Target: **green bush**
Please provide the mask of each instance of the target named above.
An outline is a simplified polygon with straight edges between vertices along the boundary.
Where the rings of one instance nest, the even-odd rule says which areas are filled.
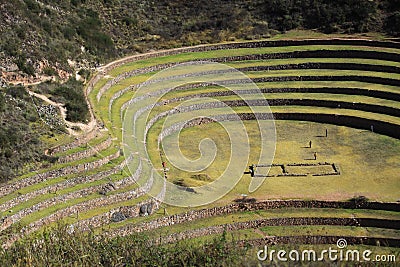
[[[31,76],[34,76],[35,74],[35,70],[31,64],[29,63],[27,63],[25,56],[20,56],[16,59],[15,64],[18,66],[19,70]]]
[[[39,117],[35,107],[26,91],[23,87],[9,87],[4,90],[4,92],[0,92],[0,178],[0,182],[4,182],[10,180],[20,173],[26,164],[33,162],[38,162],[42,160],[43,146],[40,140],[40,134],[32,128],[32,123],[39,123]]]
[[[5,109],[5,104],[6,106],[5,100],[4,93],[2,92],[0,92],[0,112],[3,112]]]
[[[98,16],[97,12],[90,10],[86,10],[86,17],[80,21],[77,28],[77,32],[85,41],[85,47],[91,52],[101,58],[103,58],[105,54],[114,54],[114,44],[110,36],[103,32],[101,26],[102,24]]]
[[[396,11],[396,12],[389,16],[386,21],[385,24],[386,32],[391,35],[396,36],[400,36],[400,11]]]
[[[40,6],[36,1],[32,0],[24,0],[25,3],[27,8],[30,12],[36,13],[40,12]]]
[[[51,94],[55,96],[56,100],[59,102],[64,103],[67,110],[67,120],[74,122],[85,122],[88,117],[89,110],[88,109],[84,94],[82,82],[77,81],[73,78],[70,78],[66,83],[59,86],[52,90]]]
[[[48,76],[58,76],[58,74],[56,70],[54,68],[50,67],[46,67],[43,69],[43,73]]]
[[[23,100],[29,100],[30,98],[29,94],[27,92],[24,87],[20,86],[16,86],[12,87],[8,87],[5,89],[5,93],[15,98]]]
[[[83,68],[79,70],[78,73],[78,74],[84,78],[85,79],[89,79],[90,77],[90,70],[84,69]]]

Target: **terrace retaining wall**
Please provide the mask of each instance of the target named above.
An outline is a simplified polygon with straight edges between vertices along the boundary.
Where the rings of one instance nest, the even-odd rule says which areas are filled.
[[[111,160],[118,158],[120,155],[120,150],[118,150],[115,153],[100,159],[96,161],[85,163],[73,166],[68,166],[63,168],[50,171],[43,173],[38,174],[28,178],[21,180],[13,182],[15,183],[6,184],[0,188],[0,196],[4,196],[12,193],[22,188],[36,184],[47,180],[56,178],[75,173],[79,173],[79,172],[92,170],[97,168],[107,163]]]
[[[54,147],[48,150],[47,153],[51,155],[54,155],[61,152],[65,152],[66,151],[77,147],[83,144],[88,142],[88,141],[97,137],[100,135],[100,132],[98,128],[96,128],[86,134],[75,138],[75,141],[74,141],[70,143],[59,146]]]
[[[147,187],[153,182],[151,181],[143,187],[139,188],[126,192],[120,193],[113,195],[105,196],[93,199],[71,206],[65,208],[57,211],[53,213],[46,217],[40,218],[39,220],[32,223],[22,228],[19,235],[15,238],[18,239],[25,235],[33,232],[44,226],[57,221],[63,218],[76,214],[78,220],[79,216],[79,213],[83,212],[100,207],[127,200],[139,197],[145,193],[143,190],[147,190]],[[140,175],[140,170],[133,175]],[[134,180],[138,179],[138,177],[135,177]]]
[[[84,158],[90,157],[96,154],[100,151],[104,150],[109,147],[112,143],[112,138],[108,137],[106,140],[86,150],[69,155],[64,156],[59,158],[58,161],[60,163],[65,163],[80,160]]]
[[[70,200],[75,199],[82,198],[91,194],[97,193],[104,188],[104,184],[89,187],[62,195],[56,196],[52,198],[43,201],[28,208],[22,210],[10,216],[8,216],[2,220],[2,224],[0,226],[0,231],[2,231],[23,218],[33,213]],[[138,172],[135,175],[124,178],[113,183],[114,189],[115,190],[134,184],[138,178]],[[125,193],[119,196],[123,199],[127,197]],[[140,189],[138,191],[147,189],[146,186],[145,188]],[[130,196],[133,194],[129,191],[128,194]],[[111,173],[108,171],[104,173]],[[141,166],[137,169],[140,170]]]
[[[183,53],[198,52],[229,49],[249,48],[272,47],[297,46],[322,45],[358,46],[379,47],[392,48],[399,49],[400,47],[399,43],[393,42],[387,42],[367,40],[341,39],[328,39],[324,40],[312,39],[307,40],[292,40],[270,41],[260,41],[250,42],[234,43],[210,45],[202,45],[191,47],[186,47],[166,50],[131,56],[114,62],[104,67],[101,74],[106,73],[119,66],[132,62],[146,59],[164,56],[175,55]],[[96,78],[102,75],[97,75],[92,80],[87,92],[90,93],[93,87],[101,78]]]
[[[261,93],[293,93],[291,92],[298,93],[321,93],[334,94],[355,95],[366,96],[383,99],[395,101],[400,101],[400,94],[391,92],[381,91],[369,89],[357,88],[352,88],[330,87],[321,87],[309,88],[303,87],[305,88],[260,88]],[[226,95],[232,95],[235,94],[231,91],[226,91]],[[240,92],[242,90],[237,90]],[[247,92],[242,92],[245,93]]]
[[[164,69],[171,67],[180,63],[189,62],[195,62],[206,61],[224,63],[228,62],[241,61],[267,60],[276,59],[301,58],[360,58],[391,61],[400,62],[400,54],[394,53],[374,51],[346,50],[317,50],[313,51],[298,51],[282,53],[255,54],[251,55],[223,57],[203,59],[179,62],[162,64],[152,66],[133,70],[119,75],[115,78],[107,82],[99,91],[96,97],[98,102],[103,94],[113,86],[123,80],[139,74],[142,74]],[[302,63],[298,64],[285,64],[270,66],[259,66],[239,68],[236,70],[241,72],[252,71],[269,71],[280,70],[303,69],[327,69],[372,71],[379,72],[400,73],[400,68],[393,66],[353,63]],[[113,101],[129,90],[134,88],[134,86],[130,86],[117,93],[112,96]],[[221,72],[226,72],[231,70],[224,70]]]
[[[125,160],[110,170],[99,172],[89,176],[82,176],[74,178],[52,185],[21,195],[6,202],[0,205],[0,211],[4,212],[4,211],[8,210],[17,205],[27,201],[31,199],[44,194],[55,193],[60,190],[62,190],[80,184],[89,183],[103,179],[122,170],[126,165],[129,160]]]
[[[194,221],[200,219],[208,218],[216,216],[221,216],[239,212],[265,210],[287,208],[316,208],[351,209],[368,209],[377,210],[400,211],[400,203],[394,203],[368,202],[348,201],[344,202],[332,201],[322,201],[314,200],[310,201],[300,200],[283,200],[281,201],[269,201],[250,203],[235,203],[225,206],[196,210],[192,210],[182,214],[177,214],[156,219],[152,221],[142,223],[135,225],[127,225],[109,232],[109,236],[124,236],[136,232],[141,232],[181,223]]]
[[[277,112],[272,115],[275,120],[286,120],[309,121],[350,127],[367,130],[373,129],[374,132],[395,138],[400,139],[400,125],[387,122],[369,119],[346,115],[315,113],[291,113]],[[162,140],[166,136],[181,129],[184,123],[184,128],[195,126],[199,123],[207,123],[215,121],[237,121],[239,117],[242,120],[254,120],[258,119],[265,120],[273,119],[271,113],[238,113],[236,114],[230,114],[209,116],[212,120],[204,120],[196,122],[188,121],[174,124],[160,134],[159,140]],[[222,102],[209,102],[185,107],[178,110],[171,110],[170,112],[161,114],[154,118],[159,119],[164,116],[182,112],[188,112],[201,109],[209,109],[223,107]],[[319,101],[307,100],[304,105],[312,103],[324,106],[323,104],[336,107],[339,102],[333,101]],[[348,107],[357,107],[357,109],[372,111],[374,107],[364,104],[355,103],[351,104],[344,102]],[[398,110],[391,110],[390,108],[380,107],[381,109],[398,115]],[[266,100],[258,100],[253,103],[265,104]],[[236,105],[240,102],[231,101],[232,106]],[[289,100],[293,103],[295,102],[302,103],[302,101],[296,100]]]
[[[347,242],[348,245],[364,245],[379,246],[396,247],[400,247],[400,240],[393,238],[364,237],[348,236],[324,236],[318,235],[316,236],[276,236],[263,238],[259,239],[247,240],[237,242],[238,245],[243,246],[247,244],[253,246],[257,246],[263,249],[264,245],[275,244],[322,244],[335,245],[339,238],[344,238]]]
[[[334,218],[312,217],[296,217],[292,218],[281,218],[261,219],[243,222],[239,222],[228,224],[219,225],[189,230],[169,235],[158,240],[161,243],[169,243],[176,242],[180,240],[189,239],[210,235],[221,234],[224,232],[230,232],[247,229],[256,229],[269,226],[289,226],[312,225],[348,226],[367,227],[373,227],[391,229],[399,229],[399,221],[397,220],[376,219],[364,218]]]
[[[164,179],[163,189],[160,192],[155,198],[151,198],[138,204],[130,206],[124,206],[116,208],[104,213],[90,218],[85,220],[79,221],[78,223],[74,224],[74,228],[78,228],[82,231],[87,231],[93,228],[103,226],[109,224],[113,219],[116,214],[123,220],[129,218],[133,218],[141,216],[145,216],[153,214],[157,210],[159,209],[165,196],[166,187],[166,183]],[[143,194],[148,193],[153,184],[153,179],[149,179],[145,186],[144,186],[142,190]],[[143,212],[143,208],[145,208],[146,212]]]

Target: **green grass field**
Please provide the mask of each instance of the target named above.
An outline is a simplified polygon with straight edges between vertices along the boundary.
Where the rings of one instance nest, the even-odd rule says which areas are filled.
[[[275,177],[267,178],[260,189],[249,195],[261,199],[316,199],[345,200],[354,196],[363,195],[373,200],[384,201],[397,201],[400,188],[398,181],[399,166],[397,163],[400,159],[400,141],[395,139],[365,131],[344,127],[307,122],[276,121],[277,133],[277,143],[274,160],[274,164],[301,163],[313,162],[313,154],[315,150],[318,154],[317,162],[325,162],[334,163],[339,166],[341,175],[337,176],[317,177]],[[180,148],[183,154],[190,158],[199,157],[198,142],[205,138],[212,138],[217,145],[219,154],[211,166],[202,172],[206,174],[213,179],[216,179],[226,166],[229,155],[229,147],[223,145],[230,141],[221,127],[209,124],[185,130],[180,134]],[[253,144],[248,163],[249,166],[257,161],[258,149],[257,143],[258,139],[257,126],[254,122],[245,122],[249,135],[251,144]],[[190,177],[194,174],[181,172],[171,166],[170,176],[183,178],[188,186],[194,186],[203,181],[197,181]],[[228,195],[230,200],[241,193],[246,193],[246,181],[249,175],[243,175],[243,181]],[[308,148],[308,141],[314,142],[312,148]],[[325,136],[325,129],[328,129],[328,138],[318,136]],[[154,161],[160,160],[154,152]],[[153,150],[157,149],[153,145]]]

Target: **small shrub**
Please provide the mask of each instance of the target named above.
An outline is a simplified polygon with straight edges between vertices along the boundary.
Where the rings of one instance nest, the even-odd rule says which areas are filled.
[[[202,181],[210,181],[211,179],[208,174],[202,173],[201,174],[197,174],[191,175],[191,178],[194,179]]]
[[[43,69],[43,73],[48,76],[58,76],[58,74],[56,70],[54,68],[50,67],[46,67]]]
[[[57,100],[65,104],[67,111],[67,120],[74,122],[85,122],[88,117],[89,110],[88,109],[83,90],[83,83],[75,80],[73,77],[68,82],[56,88],[52,92],[52,94],[57,97]]]
[[[360,207],[366,204],[369,200],[367,197],[363,196],[356,196],[352,198],[348,201],[355,203],[353,204],[357,207]]]

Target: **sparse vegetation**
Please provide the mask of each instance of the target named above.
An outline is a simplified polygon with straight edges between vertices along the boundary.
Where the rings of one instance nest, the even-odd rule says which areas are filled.
[[[44,160],[41,141],[39,131],[32,125],[40,123],[36,108],[32,103],[30,98],[23,87],[10,87],[0,91],[0,175],[0,182],[5,182],[20,174],[28,163],[39,162]]]
[[[71,73],[73,69],[67,63],[67,59],[76,60],[87,67],[125,54],[153,49],[167,48],[240,39],[251,39],[267,37],[294,29],[308,29],[328,33],[356,33],[377,32],[394,36],[399,36],[399,1],[381,0],[377,1],[359,0],[344,1],[310,0],[227,1],[223,2],[214,0],[210,1],[130,1],[126,0],[116,1],[41,1],[25,0],[23,1],[4,3],[1,7],[0,12],[11,19],[1,23],[0,45],[5,57],[11,57],[18,66],[19,70],[31,75],[36,71],[33,67],[36,62],[46,59],[50,61],[50,66],[63,69]]]
[[[400,124],[398,83],[400,79],[399,50],[393,43],[391,48],[376,43],[363,45],[345,45],[329,44],[275,47],[233,48],[219,50],[219,45],[210,50],[176,54],[135,61],[98,74],[100,79],[88,96],[98,123],[92,130],[68,124],[68,128],[85,134],[78,136],[66,136],[56,107],[30,96],[21,85],[0,89],[0,183],[16,178],[0,185],[0,240],[8,249],[0,249],[0,266],[238,266],[258,264],[253,250],[250,263],[246,261],[247,247],[232,246],[231,241],[277,237],[314,236],[317,245],[327,235],[342,236],[399,240],[397,203],[399,188],[398,177],[400,153],[397,129]],[[65,106],[67,121],[86,123],[89,117],[84,90],[95,66],[123,55],[157,49],[217,42],[266,38],[289,39],[344,37],[345,35],[324,35],[332,33],[343,33],[355,37],[373,34],[374,39],[399,36],[399,1],[377,0],[330,1],[326,0],[185,1],[71,0],[23,0],[0,4],[0,12],[6,19],[0,23],[0,62],[6,78],[18,83],[22,81],[13,77],[15,72],[23,78],[53,76],[54,80],[36,85],[29,81],[29,89]],[[282,175],[266,179],[255,192],[247,192],[252,179],[247,171],[239,173],[240,182],[224,196],[212,203],[199,207],[177,207],[150,201],[147,187],[136,184],[153,174],[146,160],[151,161],[159,173],[188,192],[201,198],[203,192],[195,187],[209,184],[222,174],[234,156],[224,127],[206,120],[164,138],[179,137],[179,150],[187,159],[195,160],[204,154],[198,144],[211,136],[218,151],[210,164],[196,172],[182,171],[159,145],[159,136],[164,119],[163,115],[152,127],[147,124],[153,116],[176,108],[186,99],[203,94],[232,106],[232,111],[246,115],[244,125],[250,145],[250,155],[242,161],[246,167],[259,161],[261,128],[256,125],[248,106],[240,106],[238,95],[226,94],[226,87],[204,86],[172,91],[159,99],[148,118],[138,117],[134,124],[138,131],[130,133],[133,127],[123,128],[122,106],[137,92],[127,87],[143,82],[154,73],[152,69],[139,71],[134,77],[126,77],[100,93],[100,87],[120,74],[145,67],[187,61],[249,55],[254,57],[225,63],[236,68],[250,67],[245,72],[251,78],[260,79],[258,84],[265,92],[256,96],[246,92],[253,100],[269,100],[276,116],[292,114],[305,116],[277,119],[275,125],[278,139],[274,147],[274,166],[280,166],[278,174],[301,172],[304,176],[293,177]],[[316,122],[309,115],[353,116],[354,121],[367,121],[356,129],[333,120]],[[145,146],[146,155],[140,155],[139,150],[123,151],[128,145],[125,136],[137,138],[145,127],[149,130],[145,142],[131,142]],[[169,117],[178,122],[194,114],[179,109]],[[143,97],[134,102],[135,107],[145,110],[147,98]],[[159,245],[150,241],[174,240],[188,239],[167,245]],[[319,165],[317,174],[310,172],[309,161]],[[226,112],[204,106],[212,116]],[[340,169],[340,175],[330,176],[332,167]],[[265,112],[265,106],[254,105],[255,111]],[[273,54],[277,56],[267,60],[260,55]],[[319,52],[323,58],[307,56]],[[109,233],[124,237],[108,238]],[[52,119],[57,127],[48,127]],[[349,59],[352,50],[357,56]],[[49,115],[47,122],[41,112]],[[383,200],[390,203],[371,203]],[[237,121],[229,121],[235,128]]]
[[[225,234],[216,237],[211,241],[196,245],[184,241],[175,244],[163,246],[153,244],[146,234],[134,235],[124,238],[116,238],[112,239],[79,232],[67,233],[67,226],[59,226],[58,228],[44,231],[36,236],[17,243],[11,249],[0,251],[0,261],[3,265],[14,266],[95,266],[190,266],[236,266],[244,264],[247,248],[229,245]]]
[[[83,82],[78,81],[74,78],[70,78],[66,83],[49,82],[43,83],[35,87],[35,90],[39,92],[44,94],[51,95],[50,98],[56,102],[63,103],[67,111],[67,115],[66,120],[74,122],[85,122],[88,117],[88,107],[86,103],[84,94],[83,89]],[[85,71],[81,73],[85,76]]]

